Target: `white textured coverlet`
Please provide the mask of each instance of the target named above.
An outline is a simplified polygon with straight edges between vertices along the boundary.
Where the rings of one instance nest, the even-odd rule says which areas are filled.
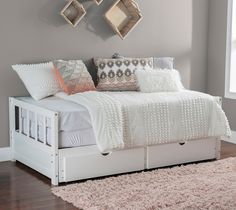
[[[178,142],[208,137],[226,137],[230,136],[230,128],[227,119],[216,98],[207,94],[191,91],[184,90],[179,92],[146,93],[134,92],[98,92],[94,91],[90,92],[76,94],[71,96],[66,96],[62,94],[57,94],[58,97],[80,104],[86,107],[90,114],[98,148],[103,152],[109,152],[116,149],[158,144]]]

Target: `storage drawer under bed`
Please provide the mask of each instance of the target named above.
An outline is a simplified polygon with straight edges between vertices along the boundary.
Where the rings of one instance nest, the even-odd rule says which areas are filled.
[[[145,154],[145,148],[136,148],[124,150],[115,151],[110,154],[106,156],[103,156],[98,149],[97,146],[85,146],[87,147],[74,148],[70,148],[69,152],[65,149],[59,150],[59,182],[69,182],[69,181],[86,179],[95,177],[99,177],[109,175],[129,172],[143,170],[144,168],[145,162],[144,158]]]
[[[218,149],[220,142],[214,138],[210,139],[195,140],[189,141],[183,144],[177,143],[165,144],[161,145],[149,146],[147,148],[147,169],[156,168],[160,167],[173,165],[197,161],[217,158]]]

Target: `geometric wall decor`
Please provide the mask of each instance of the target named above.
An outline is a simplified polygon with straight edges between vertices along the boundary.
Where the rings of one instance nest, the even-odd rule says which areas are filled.
[[[86,12],[82,4],[81,4],[76,0],[70,0],[62,10],[60,13],[63,18],[70,24],[74,27],[81,21],[84,16],[85,16]]]
[[[121,39],[125,39],[125,38],[137,25],[142,19],[142,17],[138,4],[133,0],[117,0],[105,14],[105,19],[109,25],[110,25],[114,32],[118,34]]]
[[[104,1],[102,0],[94,0],[94,2],[98,5],[99,5]]]

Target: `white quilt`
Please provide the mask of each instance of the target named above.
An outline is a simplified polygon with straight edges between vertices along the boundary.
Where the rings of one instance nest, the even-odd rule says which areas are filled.
[[[185,90],[180,92],[156,93],[124,92],[96,92],[96,91],[81,93],[69,96],[62,94],[57,94],[58,97],[77,103],[86,107],[89,111],[98,147],[102,153],[118,149],[147,145],[149,145],[178,142],[208,137],[230,137],[230,128],[225,114],[217,101],[217,98],[203,93]]]

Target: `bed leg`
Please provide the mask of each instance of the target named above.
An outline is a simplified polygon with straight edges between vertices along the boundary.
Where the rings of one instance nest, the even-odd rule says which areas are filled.
[[[58,116],[57,112],[54,116],[53,122],[52,125],[52,142],[51,146],[52,152],[51,156],[52,160],[51,159],[52,169],[51,184],[55,186],[57,186],[59,182],[59,157],[58,140]]]
[[[51,181],[51,185],[54,186],[58,186],[59,182],[58,183],[58,178],[56,177],[52,177]]]
[[[52,153],[51,157],[52,157],[51,163],[52,169],[51,184],[54,186],[58,186],[59,182],[58,166],[58,154],[53,155]]]
[[[216,159],[219,160],[221,156],[221,138],[217,138],[216,141]]]
[[[10,141],[11,155],[11,161],[16,162],[14,155],[14,137],[13,132],[15,128],[15,111],[14,102],[12,97],[10,97],[9,100],[9,137]]]
[[[51,186],[58,186],[59,183],[57,183],[59,182],[53,179],[51,181]]]

